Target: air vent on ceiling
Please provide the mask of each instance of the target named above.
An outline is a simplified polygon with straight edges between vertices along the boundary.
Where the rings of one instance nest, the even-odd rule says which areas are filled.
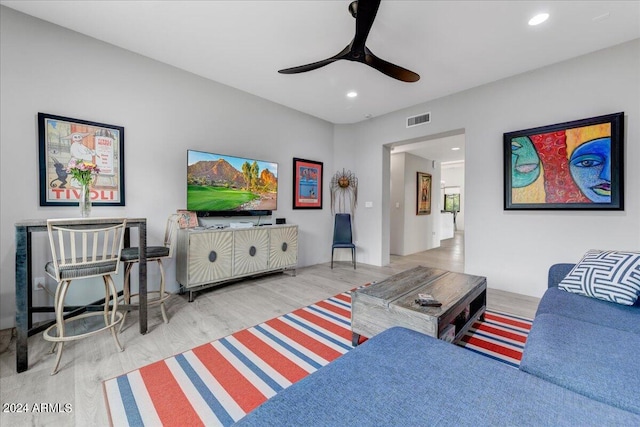
[[[406,126],[407,128],[416,126],[421,125],[426,123],[430,123],[430,112],[427,112],[422,114],[410,117],[407,118],[407,122]]]

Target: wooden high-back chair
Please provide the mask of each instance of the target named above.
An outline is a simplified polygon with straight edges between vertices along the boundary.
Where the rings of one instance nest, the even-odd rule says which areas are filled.
[[[111,275],[118,272],[126,225],[126,219],[114,218],[104,225],[95,225],[95,219],[51,219],[47,221],[48,236],[53,259],[45,265],[45,272],[57,282],[54,299],[55,323],[43,332],[44,339],[53,342],[51,353],[57,348],[56,361],[51,375],[57,374],[65,342],[82,339],[108,329],[110,330],[118,350],[124,351],[118,339],[115,328],[122,319],[123,315],[117,312],[117,291]],[[93,277],[102,277],[104,284],[104,306],[102,311],[88,311],[65,318],[65,307],[65,298],[72,282]],[[103,316],[105,326],[72,335],[66,333],[67,323],[92,316]]]

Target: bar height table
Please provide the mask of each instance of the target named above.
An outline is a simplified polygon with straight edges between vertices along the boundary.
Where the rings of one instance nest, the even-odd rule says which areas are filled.
[[[34,328],[32,322],[32,316],[34,312],[54,312],[53,307],[32,307],[32,289],[31,284],[33,280],[31,240],[33,232],[47,232],[47,224],[46,219],[23,220],[15,224],[16,241],[15,280],[16,308],[16,329],[17,333],[16,348],[16,367],[18,373],[28,370],[28,337],[33,335],[45,329],[55,321],[48,322]],[[128,246],[129,240],[128,232],[130,228],[137,228],[139,237],[138,247],[139,251],[139,307],[126,306],[126,308],[139,308],[139,326],[141,335],[147,333],[147,274],[146,251],[139,248],[146,248],[146,218],[127,218],[127,234],[125,238],[125,246]],[[96,218],[89,224],[96,225],[115,224],[114,218]],[[78,307],[77,310],[83,310],[85,307]]]

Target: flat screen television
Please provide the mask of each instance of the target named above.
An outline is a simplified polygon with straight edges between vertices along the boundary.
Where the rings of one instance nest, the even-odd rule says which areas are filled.
[[[278,163],[248,158],[237,157],[192,150],[187,150],[187,210],[196,212],[199,217],[218,216],[234,216],[271,215],[273,210],[277,210],[278,168]]]

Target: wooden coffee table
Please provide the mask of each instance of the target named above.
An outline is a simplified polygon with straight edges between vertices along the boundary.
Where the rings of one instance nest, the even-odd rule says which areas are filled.
[[[460,339],[476,320],[483,318],[486,307],[486,278],[420,266],[395,275],[385,280],[352,292],[352,343],[356,346],[361,335],[369,338],[393,326],[402,326],[438,338],[444,338],[443,331],[454,342]],[[425,307],[418,305],[415,301],[419,293],[431,294],[435,299],[442,303],[442,307]],[[453,325],[454,335],[448,326]]]

